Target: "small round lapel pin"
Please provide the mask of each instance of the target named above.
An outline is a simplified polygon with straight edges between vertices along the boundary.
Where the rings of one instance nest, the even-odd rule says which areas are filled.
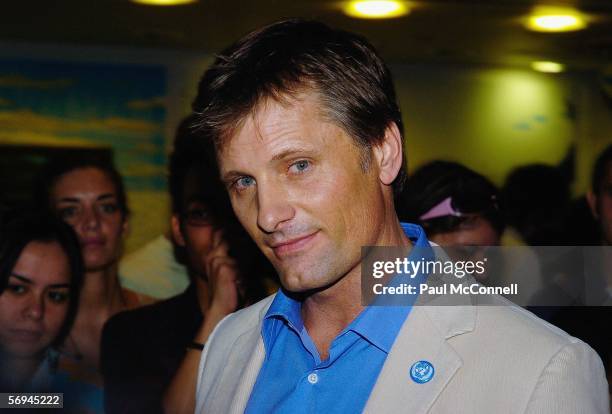
[[[430,362],[423,360],[416,362],[411,366],[410,375],[413,381],[417,383],[422,384],[429,382],[433,378],[435,371],[433,366]]]

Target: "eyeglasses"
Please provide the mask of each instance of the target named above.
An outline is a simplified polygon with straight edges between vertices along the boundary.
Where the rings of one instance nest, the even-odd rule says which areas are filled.
[[[208,210],[201,208],[192,208],[187,211],[181,214],[182,221],[187,225],[196,226],[206,226],[212,224],[212,218]]]

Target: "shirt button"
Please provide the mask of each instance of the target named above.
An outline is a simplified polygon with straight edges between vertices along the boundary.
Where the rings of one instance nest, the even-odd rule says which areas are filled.
[[[316,373],[312,373],[308,375],[308,379],[309,383],[314,384],[316,384],[318,381],[318,375]]]

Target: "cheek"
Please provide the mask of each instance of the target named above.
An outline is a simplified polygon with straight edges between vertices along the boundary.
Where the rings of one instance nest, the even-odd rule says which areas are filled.
[[[606,195],[602,197],[601,196],[600,210],[600,214],[603,220],[610,221],[612,221],[612,197]]]
[[[238,220],[252,237],[255,233],[251,231],[257,228],[257,203],[255,197],[249,194],[244,196],[240,196],[230,193],[230,200],[233,211]]]
[[[482,246],[497,246],[501,243],[500,236],[494,231],[492,229],[482,241],[483,242],[479,244]]]
[[[488,241],[488,237],[486,233],[483,233],[478,230],[466,230],[462,231],[458,231],[456,235],[456,244],[472,246],[484,245],[491,244]]]
[[[116,214],[108,217],[107,220],[105,220],[109,233],[114,235],[119,236],[123,233],[124,224],[120,214]]]
[[[11,325],[11,321],[16,321],[16,316],[19,312],[19,305],[18,301],[13,300],[9,298],[7,294],[2,294],[4,295],[0,295],[0,332],[7,328],[7,327]]]
[[[212,245],[213,235],[214,231],[212,226],[204,226],[199,228],[195,227],[187,227],[185,237],[187,244],[187,248],[195,253],[199,255],[205,254],[211,249]]]
[[[81,241],[84,239],[83,229],[82,226],[76,225],[66,221],[66,223],[70,225],[76,234],[80,242]]]
[[[328,169],[295,190],[292,194],[296,205],[302,205],[307,212],[314,217],[320,219],[323,223],[337,227],[352,227],[356,230],[364,226],[351,226],[349,224],[358,222],[363,225],[365,220],[370,220],[369,212],[377,210],[373,203],[375,199],[376,190],[371,188],[371,183],[368,175],[358,170],[340,170]]]
[[[58,334],[67,316],[68,307],[68,303],[59,304],[53,303],[47,303],[45,310],[45,317],[44,319],[46,328],[48,333],[54,337]]]
[[[344,185],[342,177],[336,177],[335,181],[326,176],[319,180],[314,180],[301,187],[298,187],[292,192],[291,197],[294,204],[307,206],[308,210],[315,213],[320,213],[337,212],[341,211],[342,206],[346,206],[350,201],[350,196],[341,190]]]
[[[446,245],[455,245],[478,246],[487,246],[498,245],[498,239],[493,230],[490,230],[486,228],[478,229],[460,230],[446,235]]]
[[[470,237],[474,240],[473,245],[484,246],[495,246],[500,244],[500,239],[501,235],[495,230],[489,222],[483,219],[480,219],[479,223],[474,229],[470,230]]]
[[[20,308],[19,301],[9,298],[7,294],[0,295],[0,348],[5,344],[9,329],[13,329],[21,320],[20,315]]]

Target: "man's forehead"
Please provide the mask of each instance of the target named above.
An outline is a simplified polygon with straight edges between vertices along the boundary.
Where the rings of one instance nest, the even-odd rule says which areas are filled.
[[[316,95],[309,93],[304,93],[294,97],[287,97],[281,100],[269,98],[263,101],[252,111],[240,120],[236,125],[224,138],[217,147],[217,154],[220,161],[258,147],[265,146],[277,152],[281,152],[297,147],[304,147],[304,151],[311,148],[308,131],[318,122],[308,122],[308,120],[317,120],[322,123],[326,123],[319,110],[320,106],[319,99]]]

